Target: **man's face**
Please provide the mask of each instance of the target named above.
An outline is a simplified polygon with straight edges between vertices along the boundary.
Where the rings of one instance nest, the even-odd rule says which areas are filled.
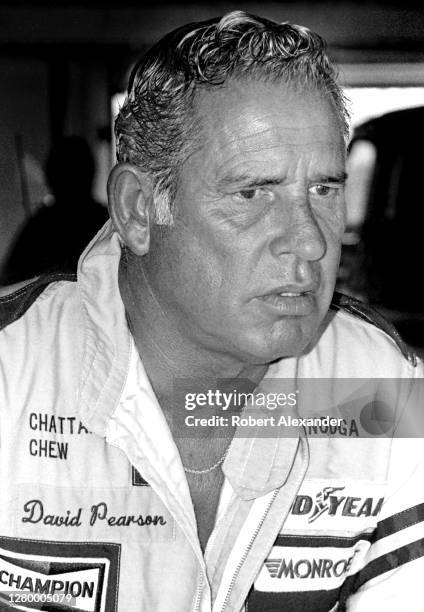
[[[165,230],[154,227],[146,272],[160,306],[176,331],[196,346],[233,356],[245,363],[265,363],[280,357],[299,354],[311,341],[328,309],[334,286],[339,260],[339,251],[345,216],[343,189],[345,161],[343,140],[340,126],[328,101],[320,93],[297,93],[285,85],[233,80],[222,89],[202,92],[196,102],[202,130],[200,146],[182,166],[174,207],[174,225]]]

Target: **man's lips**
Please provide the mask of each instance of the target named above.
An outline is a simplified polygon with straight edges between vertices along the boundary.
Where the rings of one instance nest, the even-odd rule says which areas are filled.
[[[272,310],[282,315],[291,316],[304,316],[312,314],[316,307],[316,286],[306,288],[304,287],[300,288],[293,286],[286,286],[275,290],[258,297],[259,300]]]

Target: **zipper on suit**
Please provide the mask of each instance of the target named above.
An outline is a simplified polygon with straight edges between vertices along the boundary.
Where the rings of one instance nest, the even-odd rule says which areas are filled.
[[[203,586],[204,579],[203,572],[201,569],[196,595],[195,604],[193,610],[193,612],[197,612],[199,609],[201,599],[201,595]]]
[[[260,521],[257,526],[235,570],[228,589],[225,599],[221,608],[221,612],[225,612],[224,611],[228,604],[231,593],[240,571],[249,553],[258,534],[261,529],[270,509],[276,498],[280,490],[276,489],[272,497],[268,503],[264,513],[263,514]]]

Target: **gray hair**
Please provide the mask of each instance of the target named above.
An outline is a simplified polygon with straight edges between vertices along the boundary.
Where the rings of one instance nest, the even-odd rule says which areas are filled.
[[[115,123],[118,161],[134,163],[151,173],[154,183],[154,219],[157,224],[168,225],[172,223],[172,205],[178,182],[179,169],[192,150],[197,132],[194,104],[196,89],[221,86],[230,78],[248,77],[273,81],[283,80],[295,87],[306,87],[318,89],[329,99],[339,120],[342,132],[347,138],[348,128],[348,115],[344,96],[336,81],[336,73],[326,53],[325,43],[320,36],[304,27],[287,23],[278,23],[240,11],[234,11],[222,17],[203,22],[186,25],[168,34],[146,53],[133,69],[129,83],[127,96]]]

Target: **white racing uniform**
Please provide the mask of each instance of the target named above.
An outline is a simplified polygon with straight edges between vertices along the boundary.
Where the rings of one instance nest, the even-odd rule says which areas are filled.
[[[352,612],[421,610],[421,583],[424,570],[424,485],[422,440],[359,437],[349,424],[330,436],[295,435],[234,439],[222,468],[225,475],[216,521],[204,555],[201,551],[189,489],[179,454],[128,330],[117,281],[121,246],[109,222],[82,255],[76,283],[66,279],[44,284],[38,280],[0,299],[4,327],[0,334],[0,466],[2,490],[0,501],[0,602],[8,601],[10,594],[22,594],[18,609],[33,609],[28,594],[50,601],[48,610],[143,612],[277,612],[345,610]],[[406,359],[390,336],[373,324],[340,309],[331,310],[315,346],[299,359],[285,359],[271,366],[267,378],[332,379],[419,379],[424,375],[421,363]],[[52,598],[62,595],[60,607]]]

